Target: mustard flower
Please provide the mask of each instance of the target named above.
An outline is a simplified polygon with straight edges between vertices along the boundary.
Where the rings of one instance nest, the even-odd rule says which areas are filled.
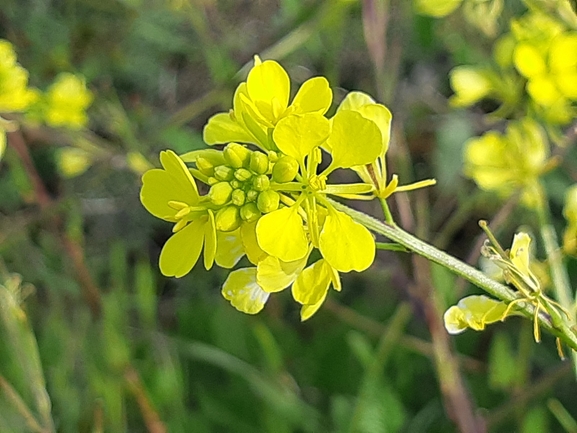
[[[62,126],[73,129],[79,129],[83,127],[87,124],[88,119],[86,115],[86,110],[93,100],[93,95],[87,88],[83,79],[72,74],[67,73],[63,73],[58,75],[55,81],[49,88],[45,96],[45,112],[44,116],[47,124],[56,127]]]
[[[354,166],[351,167],[359,176],[364,182],[374,187],[373,196],[384,199],[396,192],[408,191],[436,184],[435,180],[426,180],[403,186],[398,186],[398,175],[393,175],[389,183],[387,175],[386,156],[390,141],[392,114],[383,104],[378,104],[368,95],[362,92],[349,92],[338,108],[337,113],[343,111],[351,111],[359,113],[365,118],[375,123],[378,127],[381,135],[382,144],[377,158],[369,164]],[[344,197],[363,199],[361,196],[349,195]]]
[[[537,46],[529,43],[519,43],[515,49],[514,56],[515,66],[522,75],[527,78],[527,92],[535,102],[545,107],[550,107],[556,104],[566,105],[568,100],[577,100],[577,32],[570,32],[560,34],[553,38],[544,51]]]
[[[28,72],[16,62],[16,54],[11,43],[5,40],[0,40],[0,112],[14,112],[23,111],[35,101],[38,97],[38,92],[28,87]]]
[[[549,168],[548,159],[549,152],[545,135],[538,123],[528,118],[520,121],[510,123],[505,134],[494,131],[489,131],[482,136],[473,138],[465,143],[464,158],[464,174],[474,180],[481,189],[495,192],[503,197],[507,197],[517,191],[522,191],[522,201],[529,206],[534,206],[539,202],[541,195],[541,189],[538,178]]]
[[[266,150],[276,150],[270,139],[270,132],[281,119],[291,114],[298,114],[315,113],[321,115],[325,114],[332,102],[332,92],[325,77],[313,77],[302,84],[291,104],[289,104],[290,86],[290,80],[288,74],[276,61],[270,60],[263,61],[255,55],[254,66],[248,74],[247,81],[240,84],[235,92],[233,104],[234,109],[227,113],[219,113],[210,118],[204,129],[204,140],[208,145],[236,142],[253,143]]]
[[[474,295],[463,298],[459,301],[457,305],[452,306],[444,313],[444,321],[445,327],[448,333],[453,335],[460,334],[468,328],[478,331],[484,330],[487,325],[504,319],[504,314],[507,308],[506,304],[483,295]]]
[[[141,201],[145,208],[156,217],[175,223],[173,230],[173,234],[163,247],[159,261],[161,272],[167,276],[181,277],[189,272],[198,260],[204,245],[204,265],[206,269],[210,269],[215,261],[217,240],[214,212],[205,204],[199,195],[195,182],[184,162],[173,151],[164,151],[159,155],[163,169],[153,169],[146,172],[142,179],[143,184],[140,195]]]

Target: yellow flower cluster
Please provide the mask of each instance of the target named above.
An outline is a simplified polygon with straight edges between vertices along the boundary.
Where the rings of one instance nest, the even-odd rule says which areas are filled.
[[[474,180],[481,189],[495,192],[503,197],[507,197],[516,192],[521,192],[521,199],[528,206],[534,206],[540,202],[542,192],[539,180],[540,175],[549,168],[548,159],[549,151],[545,135],[538,123],[528,118],[521,121],[512,122],[508,125],[505,135],[495,131],[490,131],[479,137],[472,138],[465,143],[464,162],[464,174]]]
[[[0,114],[17,113],[22,113],[32,121],[43,121],[52,126],[78,129],[86,125],[87,121],[86,110],[91,103],[93,98],[92,93],[87,89],[83,79],[72,74],[64,73],[59,75],[45,94],[34,88],[28,86],[28,72],[17,61],[15,50],[11,43],[5,40],[0,40]],[[0,158],[4,150],[6,138],[5,132],[16,127],[16,122],[10,122],[0,117]]]
[[[173,233],[160,254],[160,269],[165,276],[182,277],[197,263],[204,245],[204,265],[208,270],[215,262],[220,266],[231,269],[244,254],[253,266],[232,271],[223,285],[222,294],[238,310],[251,314],[259,312],[271,294],[291,287],[293,298],[302,305],[301,318],[305,320],[315,313],[326,298],[329,288],[341,289],[339,272],[363,271],[373,263],[376,248],[373,236],[366,228],[333,206],[329,196],[363,199],[388,196],[394,192],[431,184],[431,182],[399,187],[396,177],[387,184],[385,165],[385,155],[389,144],[391,115],[388,109],[363,93],[353,92],[346,97],[332,118],[324,117],[332,102],[332,92],[325,77],[314,77],[303,84],[290,102],[290,79],[285,70],[275,61],[262,61],[255,56],[255,65],[235,92],[232,111],[211,116],[204,130],[204,139],[209,145],[226,144],[223,150],[210,149],[191,152],[180,157],[170,151],[160,153],[163,169],[154,169],[144,173],[141,202],[153,215],[174,223]],[[327,177],[337,169],[354,169],[365,183],[330,184]],[[199,196],[195,178],[209,186],[208,194]],[[324,157],[328,163],[325,169],[319,169]],[[190,170],[185,163],[195,164]]]

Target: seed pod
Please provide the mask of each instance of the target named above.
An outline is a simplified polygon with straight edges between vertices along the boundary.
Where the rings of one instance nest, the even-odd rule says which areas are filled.
[[[214,168],[214,177],[221,181],[229,181],[233,179],[234,175],[234,169],[225,165],[221,165]]]
[[[267,190],[269,188],[270,184],[269,178],[266,175],[262,174],[257,176],[253,179],[252,183],[254,190],[259,191],[259,192]]]
[[[272,173],[272,177],[273,181],[280,183],[290,182],[290,181],[294,180],[298,172],[298,163],[295,158],[285,155],[280,157],[273,167]]]
[[[259,210],[257,205],[253,202],[243,205],[240,209],[240,215],[241,219],[247,222],[253,222],[257,220],[261,216],[261,212]]]
[[[250,170],[257,174],[264,174],[268,171],[269,165],[269,159],[264,153],[257,151],[252,152],[250,159]]]
[[[260,211],[264,213],[268,213],[278,209],[280,200],[280,195],[275,191],[271,189],[262,192],[258,195],[257,202],[257,206]]]
[[[227,182],[220,182],[213,185],[210,189],[208,194],[210,201],[214,204],[218,206],[224,205],[230,201],[233,190],[232,186]]]
[[[246,198],[246,194],[243,190],[239,189],[235,189],[232,193],[231,198],[232,204],[233,204],[240,207],[241,206],[245,204]]]
[[[228,232],[232,231],[236,229],[240,226],[241,222],[239,208],[235,206],[231,205],[220,209],[216,214],[215,219],[215,225],[217,230],[224,232]]]
[[[231,167],[235,168],[248,167],[250,164],[251,151],[244,146],[237,143],[230,143],[225,147],[223,152],[225,160]]]
[[[244,182],[252,178],[253,174],[248,170],[244,168],[240,168],[236,170],[235,169],[234,176],[238,181],[243,182]]]

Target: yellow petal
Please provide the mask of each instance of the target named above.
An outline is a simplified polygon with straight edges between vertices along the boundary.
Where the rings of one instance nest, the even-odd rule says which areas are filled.
[[[232,119],[229,113],[218,113],[210,118],[203,130],[203,140],[209,145],[233,142],[245,142],[250,143],[254,142],[253,136],[249,133],[238,123]]]
[[[266,258],[267,254],[259,245],[257,238],[256,228],[258,220],[251,223],[244,222],[241,226],[240,233],[244,250],[250,262],[256,265],[262,260]]]
[[[352,220],[352,218],[342,212],[334,211],[327,216],[320,235],[319,242],[320,249],[323,256],[331,266],[341,272],[347,272],[354,270],[359,272],[365,270],[373,263],[376,249],[375,242],[370,232],[362,225]]]
[[[364,117],[374,122],[378,127],[381,133],[382,141],[382,148],[379,155],[385,154],[388,149],[390,138],[392,115],[388,108],[381,104],[368,104],[359,108],[358,112]]]
[[[454,106],[463,107],[471,105],[488,95],[491,90],[491,84],[488,78],[477,68],[466,66],[460,66],[451,70],[450,77],[451,86],[455,92],[455,96],[451,101]]]
[[[241,240],[240,229],[238,229],[232,232],[217,232],[217,248],[215,258],[215,260],[218,266],[229,269],[235,266],[244,254],[243,244]]]
[[[257,221],[256,232],[258,243],[263,250],[270,255],[274,256],[285,262],[291,262],[302,258],[308,253],[308,242],[303,225],[302,217],[297,213],[297,209],[294,205],[293,207],[286,207],[272,212],[263,216]]]
[[[550,106],[564,97],[560,93],[553,79],[547,76],[540,76],[530,79],[527,85],[527,91],[532,98],[538,103],[545,106]]]
[[[551,45],[549,55],[549,63],[553,72],[568,72],[577,69],[577,33],[572,33],[570,34],[561,34],[554,39]]]
[[[273,133],[273,138],[278,148],[285,154],[293,157],[302,163],[304,159],[314,148],[318,147],[329,137],[330,127],[329,121],[322,115],[314,113],[301,115],[291,115],[286,117],[279,121]]]
[[[304,82],[297,93],[291,105],[293,106],[296,114],[312,113],[325,114],[332,102],[332,91],[326,78],[322,77],[314,77]]]
[[[70,147],[60,148],[57,154],[58,169],[63,176],[67,178],[70,178],[78,176],[86,171],[90,166],[92,162],[92,158],[90,154],[82,149]]]
[[[461,333],[466,330],[468,326],[463,312],[459,307],[455,305],[450,307],[445,313],[443,318],[445,327],[448,333],[452,335],[456,335]]]
[[[313,304],[303,305],[300,313],[301,321],[306,321],[316,313],[325,300],[328,292],[325,292],[324,296],[315,304]]]
[[[205,231],[206,217],[194,221],[176,233],[171,236],[162,249],[159,261],[160,270],[165,276],[169,277],[173,276],[179,278],[190,272],[198,260],[202,249]]]
[[[522,75],[529,78],[542,75],[546,73],[546,65],[542,54],[532,45],[525,43],[521,43],[516,48],[514,54],[514,62],[516,67]]]
[[[164,169],[155,169],[147,171],[142,177],[143,185],[140,194],[141,201],[145,208],[152,214],[159,218],[174,222],[174,215],[178,211],[168,206],[168,201],[176,201],[185,203],[190,205],[194,205],[198,203],[199,197],[195,182],[187,168],[180,158],[171,150],[161,152],[160,157]]]
[[[269,256],[259,262],[257,268],[257,281],[263,290],[270,293],[277,292],[283,290],[292,284],[306,265],[308,254],[302,259],[300,259],[293,262],[281,262],[277,257]]]
[[[529,259],[531,238],[527,233],[521,232],[516,234],[515,234],[512,245],[510,253],[510,258],[514,266],[525,275],[531,275],[531,272],[529,268]]]
[[[277,121],[279,116],[287,109],[290,90],[290,84],[289,77],[285,70],[276,61],[268,60],[258,65],[254,66],[249,73],[247,79],[247,91],[252,101],[263,116],[273,123]]]
[[[247,314],[255,314],[261,311],[270,294],[262,290],[256,282],[256,268],[245,268],[231,272],[225,282],[222,289],[222,293],[225,299],[229,300],[236,309]]]
[[[560,73],[554,76],[557,87],[565,97],[570,99],[577,100],[577,67],[575,67],[574,72]]]
[[[332,272],[329,265],[325,260],[321,259],[316,262],[302,271],[292,286],[292,295],[296,301],[304,305],[309,305],[316,304],[325,297],[331,283]]]
[[[375,161],[381,153],[383,140],[378,126],[372,121],[365,118],[360,114],[356,112],[348,110],[340,110],[332,119],[332,130],[327,142],[332,158],[331,167],[349,168],[353,166],[369,164]]]
[[[343,110],[347,110],[358,111],[362,106],[370,104],[375,104],[375,100],[367,94],[363,92],[357,91],[352,91],[354,92],[349,92],[339,106],[337,111]]]

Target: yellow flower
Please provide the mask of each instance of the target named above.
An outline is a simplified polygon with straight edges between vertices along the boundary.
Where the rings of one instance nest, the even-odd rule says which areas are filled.
[[[460,66],[451,70],[450,75],[450,82],[455,94],[450,101],[453,106],[458,107],[464,107],[469,106],[479,101],[489,95],[492,91],[491,82],[487,74],[482,69],[466,66]]]
[[[349,92],[338,108],[337,113],[348,112],[354,112],[359,114],[364,118],[373,122],[379,129],[382,142],[377,156],[374,160],[362,165],[355,165],[351,167],[365,183],[374,186],[374,196],[384,199],[396,192],[407,191],[435,184],[435,180],[426,180],[403,186],[398,186],[398,179],[397,175],[393,175],[389,183],[387,178],[386,157],[386,153],[389,147],[392,115],[388,109],[382,104],[378,104],[368,95],[362,92]],[[364,197],[353,194],[343,194],[342,197],[362,199]],[[350,140],[351,147],[350,152],[356,152],[355,147],[355,140]]]
[[[163,247],[160,257],[160,268],[162,273],[167,276],[182,277],[191,270],[198,260],[204,244],[204,267],[209,270],[212,266],[216,255],[217,239],[214,213],[201,201],[195,182],[183,161],[173,151],[161,151],[160,158],[163,169],[153,169],[146,172],[142,177],[143,184],[140,195],[141,202],[150,213],[157,217],[174,223],[173,234]]]
[[[504,315],[507,309],[507,304],[487,297],[482,295],[473,295],[460,300],[458,304],[450,307],[444,314],[444,322],[447,332],[454,335],[459,334],[469,328],[478,331],[484,330],[486,325],[505,319]]]
[[[83,127],[87,124],[88,119],[85,111],[91,103],[93,99],[92,93],[86,87],[84,80],[72,74],[66,73],[62,73],[57,77],[55,81],[49,88],[45,97],[46,110],[45,117],[46,123],[51,126],[59,127],[61,126],[73,129],[79,129]]]
[[[464,159],[464,174],[474,180],[481,189],[495,192],[504,197],[509,196],[519,189],[522,193],[522,201],[529,206],[533,206],[538,202],[541,189],[539,182],[540,175],[547,169],[548,149],[544,133],[539,125],[534,121],[528,118],[521,121],[511,122],[508,127],[505,136],[495,131],[490,131],[482,136],[471,139],[465,144]]]
[[[6,112],[23,111],[33,103],[38,98],[38,94],[35,90],[28,88],[28,72],[16,62],[16,54],[12,45],[7,40],[0,40],[0,112]]]
[[[325,114],[332,102],[332,93],[327,80],[323,77],[314,77],[304,82],[289,106],[290,82],[288,74],[276,61],[271,60],[261,61],[259,57],[255,55],[255,64],[248,74],[247,81],[240,84],[235,92],[233,105],[234,109],[229,113],[219,113],[210,118],[204,129],[204,140],[208,145],[232,142],[242,142],[255,144],[266,150],[276,150],[269,136],[269,130],[273,129],[280,120],[291,114],[298,114],[315,113],[321,115]]]

